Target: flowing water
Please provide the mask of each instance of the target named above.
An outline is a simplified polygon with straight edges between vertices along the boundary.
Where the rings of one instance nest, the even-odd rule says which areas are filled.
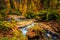
[[[57,40],[58,38],[59,37],[55,34],[47,30],[45,33],[42,34],[49,40]],[[36,24],[34,23],[31,24],[25,27],[20,29],[22,32],[25,37],[27,30],[28,32],[28,28],[32,27]],[[50,38],[50,36],[51,36],[51,37]]]
[[[51,40],[57,40],[58,38],[58,36],[57,35],[52,33],[47,30],[47,31],[42,34],[47,38],[50,36],[52,36]],[[34,23],[31,24],[19,29],[19,31],[20,29],[25,37],[27,30],[28,32],[28,28],[32,27],[36,24]],[[18,21],[21,19],[14,19]],[[10,19],[7,21],[12,21]]]
[[[26,27],[19,29],[22,31],[23,35],[26,35],[26,33],[28,30],[28,28],[33,27],[35,23],[31,23],[33,24],[27,25]]]

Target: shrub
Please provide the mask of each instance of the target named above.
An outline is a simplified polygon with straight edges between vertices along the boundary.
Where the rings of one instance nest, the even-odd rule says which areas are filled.
[[[2,39],[4,40],[8,40],[8,38],[6,37],[4,38]]]
[[[14,15],[22,15],[22,12],[18,10],[12,10],[12,8],[9,12],[9,14]]]
[[[2,17],[1,13],[0,16],[0,21],[3,21],[4,19],[4,17]]]
[[[0,21],[0,30],[4,33],[9,31],[12,30],[13,25],[10,23],[6,21]]]
[[[51,10],[52,9],[48,9],[44,10],[41,10],[38,15],[40,17],[39,20],[42,21],[46,21],[57,20],[58,16],[58,14],[56,10],[55,9]]]
[[[6,5],[0,4],[0,10],[6,9]]]
[[[35,16],[36,15],[32,12],[27,12],[25,15],[25,17],[31,19],[29,18],[34,18]]]

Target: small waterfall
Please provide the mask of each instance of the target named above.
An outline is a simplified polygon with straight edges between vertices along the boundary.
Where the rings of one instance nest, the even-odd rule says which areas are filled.
[[[26,27],[19,29],[22,31],[23,35],[26,35],[26,33],[28,30],[28,28],[33,27],[35,23],[31,23],[33,24],[27,25]]]

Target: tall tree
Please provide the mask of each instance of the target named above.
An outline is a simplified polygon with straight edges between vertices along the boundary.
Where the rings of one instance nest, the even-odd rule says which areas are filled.
[[[10,0],[5,0],[6,5],[8,9],[12,8],[10,6]]]
[[[54,9],[52,8],[56,9],[57,8],[58,0],[50,0],[50,8],[51,8]]]

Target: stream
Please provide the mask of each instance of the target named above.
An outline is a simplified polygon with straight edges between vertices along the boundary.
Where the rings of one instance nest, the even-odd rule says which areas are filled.
[[[27,25],[26,27],[19,29],[22,31],[23,35],[26,35],[26,33],[28,30],[28,28],[33,27],[35,23],[31,23],[33,24]]]
[[[48,30],[44,30],[47,31],[42,34],[48,39],[50,35],[51,37],[52,35],[51,39],[52,37],[52,40],[57,40],[59,38],[58,35],[53,33]],[[28,32],[28,28],[32,27],[36,24],[35,23],[31,23],[33,24],[28,25],[23,28],[19,28],[19,31],[20,29],[25,37],[26,35],[27,30]],[[14,19],[18,21],[20,20],[18,19]],[[11,21],[9,18],[8,21]]]
[[[51,40],[57,40],[59,38],[57,34],[50,32],[49,30],[45,30],[46,32],[43,33],[43,35],[49,40],[49,37],[51,38]],[[33,27],[35,25],[35,23],[32,23],[32,24],[28,25],[26,27],[20,29],[25,37],[26,36],[26,33],[28,31],[28,28]],[[50,36],[51,36],[51,37]]]

